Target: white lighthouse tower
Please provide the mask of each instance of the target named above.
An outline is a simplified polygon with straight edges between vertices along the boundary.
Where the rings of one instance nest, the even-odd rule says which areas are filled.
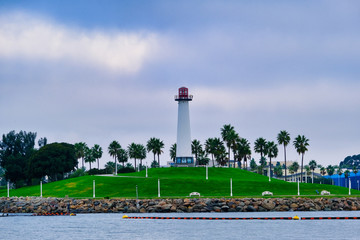
[[[192,156],[191,145],[191,136],[190,123],[189,106],[189,102],[192,101],[193,96],[189,95],[188,88],[184,87],[180,87],[178,93],[175,97],[175,99],[178,103],[178,116],[177,135],[176,158],[175,162],[175,166],[194,166],[194,160]]]

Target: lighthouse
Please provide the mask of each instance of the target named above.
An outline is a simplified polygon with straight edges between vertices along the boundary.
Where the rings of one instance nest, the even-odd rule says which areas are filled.
[[[175,99],[178,103],[178,111],[177,134],[177,138],[176,155],[175,166],[194,166],[194,160],[192,156],[191,145],[191,134],[190,123],[189,106],[189,102],[192,101],[193,96],[189,94],[188,88],[184,87],[180,87],[178,91],[178,95],[175,96]]]

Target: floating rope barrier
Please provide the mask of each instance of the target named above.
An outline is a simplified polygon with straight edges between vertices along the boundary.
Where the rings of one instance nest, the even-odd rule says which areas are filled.
[[[76,214],[72,213],[36,213],[31,216],[76,216]]]
[[[300,217],[296,216],[292,217],[246,217],[242,218],[238,217],[230,217],[232,218],[224,217],[149,217],[129,216],[125,215],[121,218],[126,219],[144,219],[165,220],[355,220],[359,219],[360,221],[360,217]]]

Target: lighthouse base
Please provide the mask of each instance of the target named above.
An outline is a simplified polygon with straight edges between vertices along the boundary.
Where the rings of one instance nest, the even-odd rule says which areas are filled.
[[[187,166],[188,167],[193,167],[195,166],[194,159],[193,157],[176,157],[175,162],[174,166],[175,165],[177,167]]]

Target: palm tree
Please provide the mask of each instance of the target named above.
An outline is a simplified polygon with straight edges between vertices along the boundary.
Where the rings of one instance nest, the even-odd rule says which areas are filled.
[[[121,148],[121,146],[118,142],[114,140],[114,141],[111,142],[108,148],[108,152],[110,156],[114,157],[115,167],[115,175],[117,175],[117,160],[116,162],[118,154],[118,153]]]
[[[159,157],[161,153],[163,153],[164,144],[163,141],[162,141],[159,139],[157,139],[156,146],[156,152],[158,159],[158,165],[160,168],[160,161]]]
[[[325,167],[321,167],[320,170],[321,175],[324,176],[326,173],[326,168]]]
[[[192,154],[196,155],[195,156],[195,166],[198,165],[198,158],[199,154],[204,150],[202,150],[202,146],[199,140],[194,139],[192,142],[191,147]]]
[[[95,144],[92,149],[94,156],[97,161],[98,165],[98,170],[99,168],[99,160],[102,156],[103,152],[102,148],[97,144]]]
[[[354,174],[356,175],[358,172],[358,170],[356,166],[354,165],[352,169]]]
[[[175,142],[172,146],[171,144],[170,151],[170,157],[173,161],[174,162],[175,162],[176,156],[176,147],[177,147]]]
[[[86,143],[84,142],[78,142],[80,143],[76,143],[74,144],[75,150],[75,152],[77,159],[82,159],[82,166],[84,169],[84,164],[85,150],[87,147]]]
[[[91,170],[91,163],[96,161],[95,155],[92,147],[91,149],[87,147],[85,150],[85,156],[84,158],[86,163],[89,163],[90,168],[88,169]]]
[[[261,138],[256,139],[254,145],[254,150],[256,153],[260,153],[261,157],[260,159],[262,159],[264,155],[264,154],[266,151],[266,140],[264,138],[260,137]]]
[[[129,157],[134,159],[135,170],[137,169],[136,164],[136,160],[139,159],[140,161],[140,166],[142,166],[142,160],[146,158],[146,149],[144,145],[140,144],[131,143],[128,147],[128,153]]]
[[[238,136],[234,129],[234,127],[229,124],[225,124],[221,130],[221,134],[222,138],[226,144],[226,145],[228,148],[228,167],[230,167],[230,150],[233,143],[236,139]]]
[[[341,178],[341,174],[342,176],[343,172],[340,166],[337,170],[337,173],[339,177],[338,180],[339,178],[339,184],[338,184],[340,187],[341,183],[340,185]]]
[[[250,144],[248,140],[244,138],[240,138],[242,139],[237,139],[236,156],[238,160],[238,165],[240,169],[241,167],[241,161],[243,158],[244,162],[244,168],[247,169],[247,160],[249,156],[250,158],[251,153],[251,149]],[[245,164],[246,162],[246,166]]]
[[[288,132],[284,130],[282,132],[281,130],[277,137],[278,144],[284,146],[284,154],[285,170],[285,181],[287,181],[287,173],[286,156],[286,146],[289,144],[290,140],[290,136]]]
[[[309,146],[309,139],[307,139],[303,134],[302,136],[298,135],[295,139],[293,143],[297,152],[302,155],[301,168],[301,182],[304,180],[302,179],[303,173],[303,165],[304,155],[306,151],[308,151],[307,147]]]
[[[122,163],[123,165],[123,169],[125,166],[125,162],[129,161],[128,160],[128,155],[126,150],[121,148],[121,150],[120,148],[117,154],[117,157],[118,161]]]
[[[271,164],[272,166],[271,161],[272,158],[276,158],[278,154],[278,149],[276,144],[272,141],[271,142],[267,142],[266,145],[266,153],[269,158],[269,181],[271,181]]]
[[[332,165],[328,165],[326,169],[327,172],[329,176],[332,176],[334,174],[335,170],[335,169]]]
[[[316,161],[315,160],[311,160],[309,163],[309,166],[312,171],[312,185],[314,182],[314,170],[316,169],[317,165]]]
[[[350,171],[348,170],[347,169],[344,173],[345,179],[345,187],[349,187],[347,185],[348,180],[347,182],[347,178],[348,179],[350,175]]]
[[[216,147],[215,143],[214,138],[208,138],[205,143],[205,151],[210,154],[211,154],[211,155],[213,166],[215,166],[214,159],[214,154]]]
[[[222,142],[220,138],[214,138],[214,147],[215,145],[214,153],[214,157],[218,165],[224,166],[226,163],[226,158],[227,152],[226,154],[226,149],[223,142]]]
[[[299,168],[299,166],[298,162],[292,162],[294,163],[290,166],[294,174],[295,173],[296,174]],[[289,169],[290,171],[290,168]]]
[[[146,147],[147,145],[147,150],[148,152],[152,152],[154,157],[154,161],[155,161],[155,157],[157,152],[157,147],[156,145],[157,139],[153,137],[154,138],[150,138],[148,141]]]

